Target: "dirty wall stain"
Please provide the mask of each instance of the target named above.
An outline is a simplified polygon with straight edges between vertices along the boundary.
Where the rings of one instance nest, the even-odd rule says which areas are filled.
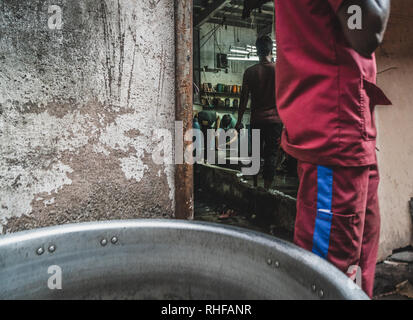
[[[5,0],[0,13],[0,179],[0,232],[4,233],[64,223],[100,220],[173,216],[174,200],[174,169],[172,165],[159,166],[153,163],[151,156],[157,142],[153,137],[153,130],[161,127],[173,131],[174,119],[174,40],[173,1],[165,0],[152,1],[104,0],[71,1],[60,0],[55,3],[63,8],[63,30],[49,30],[47,24],[49,1],[35,0],[9,1]]]

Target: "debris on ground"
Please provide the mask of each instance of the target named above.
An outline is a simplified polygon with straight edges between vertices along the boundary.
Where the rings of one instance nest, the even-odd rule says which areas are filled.
[[[374,294],[375,299],[386,300],[396,300],[400,299],[407,300],[413,300],[413,251],[411,247],[397,250],[390,256],[376,267],[376,274]]]
[[[237,214],[235,210],[232,209],[228,209],[224,211],[219,217],[220,220],[223,220],[228,219],[232,217],[237,216]]]
[[[375,296],[374,299],[379,300],[400,300],[404,299],[401,297],[403,297],[407,300],[413,300],[413,285],[407,280],[401,283],[400,283],[395,286],[395,290],[378,295]]]
[[[397,285],[396,286],[396,292],[401,295],[407,297],[411,299],[413,299],[413,285],[407,280]]]
[[[240,227],[265,233],[287,241],[292,241],[293,237],[292,233],[279,226],[276,226],[264,219],[260,215],[253,211],[248,210],[244,211],[231,207],[231,205],[217,201],[213,196],[209,196],[202,192],[197,192],[196,195],[194,211],[194,220],[201,221],[218,223]]]

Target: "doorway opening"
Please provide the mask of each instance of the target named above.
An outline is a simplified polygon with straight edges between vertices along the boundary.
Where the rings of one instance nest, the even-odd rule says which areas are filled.
[[[291,159],[278,147],[274,166],[275,176],[270,187],[264,188],[262,149],[260,153],[257,173],[245,174],[244,168],[253,166],[254,151],[262,139],[254,140],[252,118],[254,111],[247,93],[248,105],[239,124],[238,122],[240,106],[245,98],[243,87],[245,70],[260,63],[256,42],[258,37],[269,36],[273,44],[271,62],[275,65],[276,56],[274,4],[270,2],[251,12],[249,17],[245,17],[243,0],[193,0],[193,75],[194,89],[193,100],[194,128],[200,130],[200,136],[195,138],[195,143],[199,143],[197,147],[202,149],[203,156],[194,166],[194,220],[224,223],[262,231],[291,240],[295,214],[295,199],[298,187],[298,180],[296,174],[296,163]],[[226,134],[224,140],[208,137],[207,130],[219,130]],[[274,134],[273,142],[278,145],[280,136]]]

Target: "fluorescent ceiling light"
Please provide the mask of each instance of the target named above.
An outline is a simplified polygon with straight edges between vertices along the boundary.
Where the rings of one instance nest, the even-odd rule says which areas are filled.
[[[237,61],[259,61],[259,57],[257,55],[257,50],[256,46],[250,45],[246,45],[245,47],[233,46],[231,44],[230,49],[230,53],[228,56],[228,60]],[[273,42],[273,53],[275,56],[276,50],[276,44],[274,40]]]
[[[259,57],[255,56],[247,57],[248,56],[240,57],[230,56],[229,55],[228,60],[237,61],[259,61]]]
[[[248,54],[249,54],[249,51],[245,50],[235,49],[231,48],[230,51],[232,53]]]
[[[234,57],[232,58],[236,57],[245,58],[243,57],[248,57],[248,55],[242,54],[238,54],[234,53],[236,54],[231,54],[227,55],[228,59],[230,57]]]

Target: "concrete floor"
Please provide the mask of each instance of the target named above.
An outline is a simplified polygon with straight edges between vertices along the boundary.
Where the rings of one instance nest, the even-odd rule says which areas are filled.
[[[231,208],[228,204],[222,203],[217,203],[217,201],[200,190],[197,190],[195,197],[195,220],[216,223],[220,223],[262,232],[292,242],[293,238],[293,234],[285,229],[272,224],[268,224],[266,220],[259,217],[253,217],[250,213]],[[218,217],[224,213],[227,209],[232,209],[236,212],[236,216],[223,220]]]

